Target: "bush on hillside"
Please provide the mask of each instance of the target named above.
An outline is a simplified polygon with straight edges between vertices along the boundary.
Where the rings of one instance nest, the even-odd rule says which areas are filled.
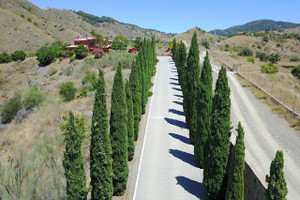
[[[84,45],[82,44],[83,45],[78,45],[75,49],[76,60],[77,59],[82,59],[86,57],[88,55],[88,51]]]
[[[64,101],[70,101],[74,99],[75,97],[76,88],[74,86],[73,82],[65,82],[67,83],[62,83],[60,86],[60,94],[62,97]]]
[[[263,73],[272,74],[276,74],[278,71],[278,67],[272,63],[267,63],[269,64],[261,65],[261,70]]]
[[[5,52],[4,52],[0,54],[0,64],[4,63],[8,63],[11,62],[12,59],[10,55],[9,55]]]
[[[290,60],[292,62],[299,62],[300,60],[300,58],[295,55],[291,57]]]
[[[262,52],[258,52],[260,51],[256,52],[256,57],[260,59],[260,61],[266,62],[267,60],[268,62],[269,57],[266,53]]]
[[[262,37],[264,38],[262,39],[264,42],[268,42],[269,41],[269,37],[266,35]]]
[[[252,56],[253,54],[253,52],[247,47],[243,47],[243,49],[238,52],[238,55],[241,56]]]
[[[82,82],[83,87],[80,91],[78,96],[80,97],[84,97],[88,95],[89,94],[94,94],[95,92],[96,85],[98,80],[97,78],[97,74],[95,72],[91,72],[88,70],[84,76],[83,75]]]
[[[280,61],[281,58],[279,53],[274,54],[273,52],[269,57],[269,61],[272,63],[278,63],[276,62]]]
[[[254,63],[255,62],[255,58],[252,56],[251,56],[247,58],[247,61],[251,63]]]
[[[57,53],[56,52],[53,48],[49,47],[42,47],[42,48],[38,50],[37,54],[37,58],[40,63],[40,64],[45,66],[50,64],[50,63],[54,62],[57,57]]]
[[[95,50],[94,54],[95,54],[94,58],[97,59],[99,59],[103,57],[101,56],[105,56],[105,52],[101,49],[97,49],[99,50]]]
[[[202,40],[201,43],[201,45],[207,49],[209,49],[209,42],[206,40]]]
[[[294,66],[292,69],[291,73],[300,80],[300,65],[296,65],[298,66]]]
[[[46,98],[45,94],[39,89],[37,85],[30,85],[28,89],[27,90],[24,95],[23,104],[26,109],[32,109],[34,107],[38,106],[42,104]]]
[[[16,51],[11,55],[12,59],[12,60],[17,61],[19,60],[22,61],[25,59],[26,55],[24,51]]]
[[[3,104],[1,109],[2,123],[7,123],[11,122],[14,118],[18,111],[22,109],[21,94],[17,93],[15,93],[13,97]]]

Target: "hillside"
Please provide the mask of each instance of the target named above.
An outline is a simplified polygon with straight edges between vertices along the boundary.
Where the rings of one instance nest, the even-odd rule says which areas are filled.
[[[66,43],[73,43],[73,41],[78,35],[83,36],[88,33],[88,34],[93,30],[105,36],[112,38],[119,34],[124,34],[124,36],[130,39],[140,36],[141,37],[147,37],[156,36],[157,38],[164,37],[171,37],[172,35],[149,29],[144,29],[137,26],[119,22],[115,20],[109,21],[103,21],[93,24],[89,23],[83,16],[78,14],[79,13],[68,10],[54,9],[41,9],[26,0],[7,0],[0,2],[0,32],[1,36],[0,45],[0,52],[5,51],[9,53],[19,50],[23,50],[28,53],[33,52],[48,42],[52,42],[56,40],[60,40]],[[90,15],[96,18],[96,16]]]
[[[239,32],[252,32],[271,31],[269,30],[278,31],[284,31],[284,29],[288,29],[295,28],[300,26],[300,24],[293,23],[289,22],[276,21],[270,20],[257,20],[245,24],[243,25],[237,25],[223,30],[219,29],[216,30],[216,34],[219,35],[225,36],[229,36],[233,34],[237,34]],[[215,32],[215,30],[208,32],[214,34]]]

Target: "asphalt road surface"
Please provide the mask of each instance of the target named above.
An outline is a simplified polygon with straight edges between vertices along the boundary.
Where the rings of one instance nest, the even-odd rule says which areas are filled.
[[[157,68],[157,73],[154,86],[153,98],[150,107],[148,122],[145,133],[144,142],[134,195],[134,199],[138,200],[157,199],[155,200],[177,199],[181,200],[190,199],[207,199],[203,190],[202,182],[203,176],[203,171],[196,166],[193,156],[193,148],[188,138],[188,131],[185,125],[185,119],[182,107],[182,95],[178,80],[177,72],[171,57],[158,57],[159,61]],[[262,182],[266,185],[265,180],[265,176],[269,173],[271,161],[275,156],[277,150],[283,150],[285,162],[284,165],[284,171],[288,187],[288,193],[287,200],[293,200],[300,199],[300,137],[298,133],[289,127],[288,123],[271,112],[265,104],[256,99],[248,89],[242,87],[232,72],[228,72],[228,78],[231,90],[231,117],[233,129],[233,134],[237,134],[235,130],[240,120],[245,130],[246,156],[246,160]],[[214,82],[217,76],[220,66],[212,62]],[[201,61],[203,61],[204,54],[201,54]]]
[[[159,61],[157,68],[157,72],[155,80],[153,96],[148,117],[148,123],[146,128],[144,146],[142,153],[142,157],[138,174],[136,187],[133,200],[182,200],[207,199],[202,186],[203,172],[195,164],[193,154],[193,148],[188,138],[188,130],[186,128],[182,105],[182,94],[178,80],[177,71],[171,57],[158,57]]]

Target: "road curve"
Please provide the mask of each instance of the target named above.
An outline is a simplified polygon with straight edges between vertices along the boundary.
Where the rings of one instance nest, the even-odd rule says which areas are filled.
[[[133,200],[164,200],[168,199],[177,200],[187,199],[191,200],[196,199],[207,199],[202,187],[203,171],[197,167],[194,161],[193,148],[188,138],[188,131],[186,128],[182,105],[182,94],[180,86],[178,82],[177,70],[171,57],[161,56],[157,67],[157,72],[155,80],[152,101],[150,107],[148,122],[146,129],[144,144],[142,152],[142,158],[140,163],[136,186]]]

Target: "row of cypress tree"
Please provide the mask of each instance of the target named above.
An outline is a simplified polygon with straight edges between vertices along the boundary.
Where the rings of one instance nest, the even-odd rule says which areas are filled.
[[[181,86],[183,95],[183,107],[186,118],[186,123],[189,130],[190,143],[194,144],[194,155],[195,161],[199,167],[204,169],[203,187],[209,199],[215,200],[220,199],[244,199],[244,181],[245,155],[244,132],[241,123],[238,124],[237,131],[238,135],[229,160],[230,150],[230,139],[231,133],[230,110],[231,105],[230,96],[230,90],[226,70],[223,66],[219,72],[214,93],[212,87],[213,80],[212,75],[212,69],[208,53],[206,55],[201,72],[200,67],[199,49],[196,31],[193,36],[188,55],[183,41],[178,48],[175,38],[173,41],[172,55],[178,72],[178,81]],[[286,195],[286,181],[280,180],[282,190],[267,192],[265,196],[273,196],[267,199],[275,199],[273,193]],[[274,163],[271,167],[271,172],[277,171],[283,177],[282,167],[279,171],[272,168],[276,168]],[[275,175],[271,175],[266,179],[269,184],[274,182]],[[279,152],[276,158],[283,162],[283,158]],[[279,165],[283,167],[283,163]]]
[[[176,40],[173,41],[173,47],[172,52],[174,61],[178,71],[178,79],[182,89],[184,99],[183,104],[184,111],[186,118],[186,123],[189,130],[189,137],[192,144],[194,144],[194,157],[196,162],[199,167],[204,169],[204,174],[203,185],[207,196],[211,199],[217,199],[224,198],[226,192],[227,182],[226,172],[230,150],[230,137],[231,133],[230,110],[231,103],[230,98],[230,90],[226,73],[226,69],[222,67],[219,72],[214,94],[212,87],[213,80],[212,75],[212,69],[207,51],[202,70],[200,70],[200,55],[196,31],[193,36],[189,52],[186,59],[186,47],[182,42],[178,48],[176,45]],[[228,194],[234,188],[235,191],[242,187],[242,191],[239,190],[239,194],[243,197],[243,181],[238,182],[239,186],[228,187]],[[236,146],[241,148],[238,152],[244,153],[243,143]],[[239,156],[244,158],[244,154],[231,157],[233,163]],[[243,135],[242,131],[239,131],[239,139]],[[239,168],[235,167],[243,172],[244,165]],[[242,129],[241,125],[239,124],[240,128]],[[244,142],[242,138],[242,143]]]
[[[110,121],[108,123],[108,117],[106,99],[104,73],[99,68],[99,78],[96,86],[96,90],[91,129],[90,161],[91,193],[92,200],[104,200],[112,199],[113,194],[119,196],[125,194],[128,178],[128,161],[133,159],[135,147],[134,141],[138,140],[139,124],[142,113],[144,113],[148,97],[148,92],[151,82],[151,78],[154,74],[154,68],[156,63],[155,38],[151,40],[145,39],[136,60],[133,64],[129,80],[124,83],[121,64],[118,65],[114,80],[112,92]],[[62,129],[64,132],[66,144],[66,149],[63,162],[67,183],[67,199],[74,200],[86,200],[88,191],[86,184],[86,177],[84,163],[84,159],[82,153],[82,144],[85,134],[85,130],[84,119],[75,116],[70,112],[67,122],[62,125]]]

